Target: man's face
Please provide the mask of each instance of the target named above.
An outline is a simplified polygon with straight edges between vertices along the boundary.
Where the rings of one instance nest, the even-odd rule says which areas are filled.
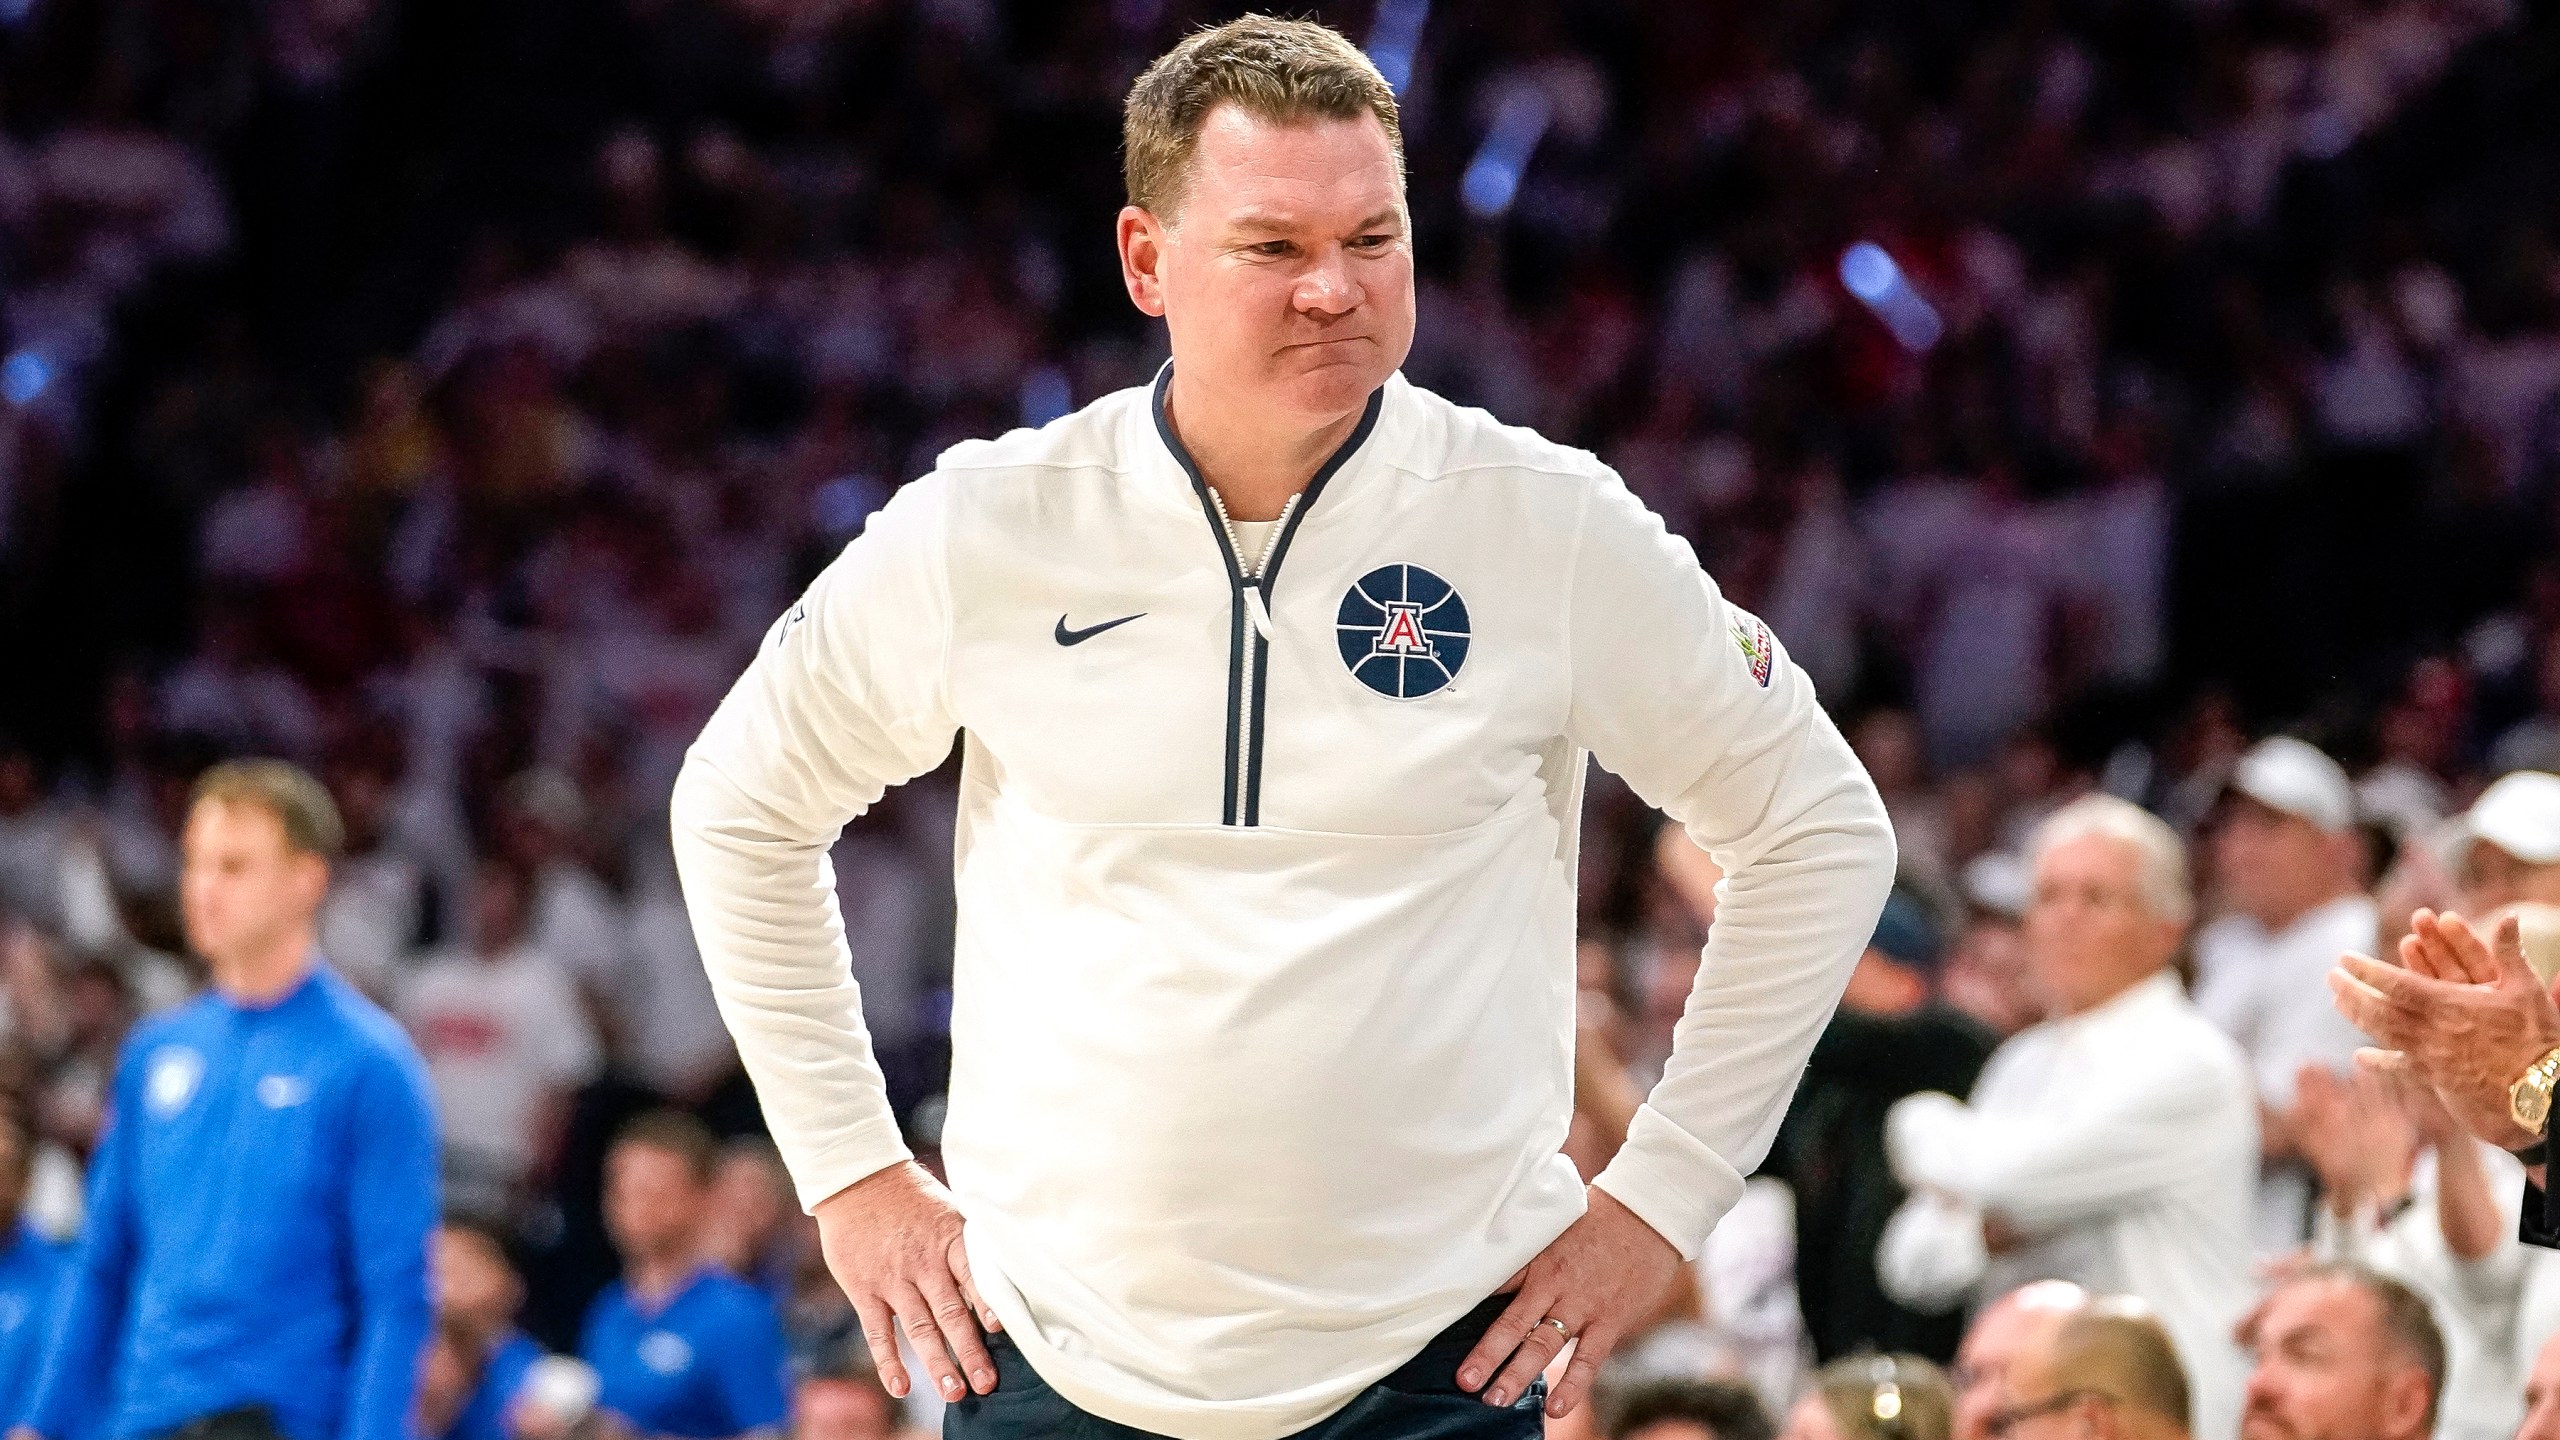
[[[486,1234],[467,1228],[447,1226],[438,1230],[432,1256],[436,1298],[440,1313],[459,1319],[481,1335],[494,1335],[512,1323],[521,1298],[521,1287],[511,1267]]]
[[[181,901],[188,941],[199,955],[218,965],[261,954],[278,944],[298,926],[309,926],[327,892],[327,866],[319,857],[293,849],[287,841],[281,819],[260,804],[209,799],[193,807],[182,838]]]
[[[2461,878],[2463,912],[2480,915],[2518,901],[2560,905],[2560,864],[2537,865],[2521,860],[2494,843],[2482,840],[2471,843],[2464,856]]]
[[[2528,1379],[2524,1397],[2526,1414],[2515,1434],[2515,1440],[2560,1440],[2560,1334],[2555,1334],[2541,1346]]]
[[[1620,1437],[1619,1440],[1720,1440],[1709,1427],[1695,1421],[1682,1419],[1665,1419],[1647,1425]]]
[[[2234,797],[2214,837],[2216,871],[2234,907],[2268,925],[2284,922],[2327,889],[2336,866],[2332,838],[2307,821],[2244,796]]]
[[[0,1127],[0,1227],[15,1225],[23,1206],[30,1179],[33,1157],[29,1137],[12,1124]]]
[[[668,1257],[691,1246],[699,1230],[709,1188],[697,1177],[685,1157],[655,1144],[624,1142],[610,1152],[606,1168],[605,1219],[617,1247],[627,1259]]]
[[[2165,964],[2176,948],[2180,928],[2153,915],[2140,893],[2140,855],[2131,843],[2103,834],[2084,834],[2049,847],[2037,864],[2034,896],[2025,918],[2024,933],[2030,967],[2040,985],[2067,1014],[2088,1009]]]
[[[1953,1375],[1954,1397],[1952,1424],[1954,1440],[1987,1440],[1989,1419],[2008,1403],[2009,1369],[2025,1351],[2049,1341],[2064,1323],[2080,1298],[2075,1287],[2038,1286],[2000,1299],[1983,1310],[1963,1337]]]
[[[2380,1303],[2362,1289],[2343,1280],[2313,1279],[2287,1286],[2270,1297],[2255,1316],[2250,1339],[2257,1360],[2247,1388],[2241,1440],[2414,1440],[2424,1429],[2423,1375],[2418,1377],[2413,1415],[2408,1380],[2414,1369],[2386,1340]]]
[[[1201,128],[1185,189],[1166,218],[1132,207],[1122,213],[1120,235],[1125,278],[1140,309],[1165,317],[1179,375],[1211,393],[1250,396],[1256,405],[1320,426],[1357,411],[1407,356],[1415,328],[1413,261],[1403,194],[1391,143],[1375,116],[1274,124],[1231,104],[1211,110]]]
[[[802,1382],[793,1398],[789,1432],[794,1440],[887,1440],[895,1431],[895,1418],[890,1398],[885,1393],[852,1380],[821,1378]]]

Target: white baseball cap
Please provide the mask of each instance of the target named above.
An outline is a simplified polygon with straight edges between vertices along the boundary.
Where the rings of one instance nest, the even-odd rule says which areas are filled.
[[[2470,841],[2485,841],[2528,865],[2560,864],[2560,776],[2538,771],[2516,771],[2503,776],[2480,795],[2463,819],[2463,832]]]
[[[2325,832],[2336,833],[2351,829],[2355,819],[2355,793],[2345,769],[2318,748],[2294,737],[2278,736],[2261,741],[2242,756],[2235,767],[2229,787],[2277,811],[2304,819]]]

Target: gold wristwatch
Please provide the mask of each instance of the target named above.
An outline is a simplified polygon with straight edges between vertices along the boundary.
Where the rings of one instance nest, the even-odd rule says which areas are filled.
[[[2510,1116],[2520,1128],[2538,1135],[2545,1134],[2554,1099],[2555,1084],[2560,1084],[2560,1048],[2555,1048],[2528,1067],[2522,1076],[2509,1087]]]

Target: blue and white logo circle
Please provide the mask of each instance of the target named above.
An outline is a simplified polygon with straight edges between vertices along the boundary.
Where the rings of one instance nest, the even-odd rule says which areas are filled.
[[[1438,691],[1452,681],[1464,663],[1470,642],[1469,616],[1461,595],[1446,580],[1419,566],[1397,563],[1364,574],[1344,595],[1337,613],[1337,640],[1344,661],[1353,676],[1379,694],[1398,699],[1418,698]]]
[[[694,1360],[694,1348],[681,1336],[667,1330],[657,1330],[644,1335],[637,1348],[638,1357],[649,1370],[660,1376],[674,1376],[688,1371]]]
[[[181,1045],[166,1045],[154,1051],[147,1068],[145,1083],[145,1105],[154,1116],[166,1119],[182,1110],[195,1093],[204,1071],[204,1057],[193,1048]]]

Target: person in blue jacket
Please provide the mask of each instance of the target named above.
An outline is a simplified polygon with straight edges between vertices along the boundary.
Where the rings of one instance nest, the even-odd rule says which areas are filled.
[[[197,782],[182,842],[181,898],[188,939],[213,976],[206,995],[135,1028],[118,1062],[107,1127],[91,1166],[87,1222],[67,1303],[20,1439],[69,1440],[81,1405],[102,1401],[104,1440],[180,1435],[188,1440],[406,1440],[421,1354],[430,1332],[429,1241],[439,1215],[436,1133],[423,1061],[394,1022],[321,961],[313,932],[344,831],[328,793],[306,773],[278,761],[252,760],[213,767]]]
[[[472,1216],[448,1216],[436,1237],[434,1269],[440,1310],[445,1324],[457,1329],[481,1358],[478,1381],[438,1440],[510,1440],[512,1411],[535,1364],[546,1355],[541,1345],[515,1326],[524,1296],[523,1283],[508,1255],[505,1238],[494,1225]]]
[[[597,1296],[585,1324],[580,1353],[602,1380],[600,1405],[641,1435],[713,1440],[779,1430],[787,1413],[785,1341],[773,1303],[764,1292],[702,1258],[701,1237],[719,1151],[711,1133],[689,1115],[661,1110],[636,1117],[618,1132],[606,1162],[605,1219],[623,1263],[622,1277]]]
[[[0,1425],[24,1420],[71,1265],[70,1249],[35,1232],[21,1216],[32,1167],[35,1139],[31,1118],[15,1100],[0,1103]],[[83,1430],[74,1425],[65,1440],[78,1440]]]

